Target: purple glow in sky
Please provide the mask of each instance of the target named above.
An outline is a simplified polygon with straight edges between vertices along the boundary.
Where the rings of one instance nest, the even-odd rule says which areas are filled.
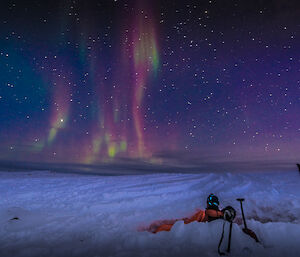
[[[198,1],[195,5],[193,1],[137,1],[66,1],[1,1],[0,10],[0,161],[83,164],[87,165],[112,164],[134,161],[153,164],[184,165],[224,162],[251,162],[268,161],[274,163],[300,161],[300,49],[299,26],[300,4],[296,1]]]

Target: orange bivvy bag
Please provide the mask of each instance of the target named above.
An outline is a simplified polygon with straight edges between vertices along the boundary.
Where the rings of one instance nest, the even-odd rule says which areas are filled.
[[[162,220],[153,222],[150,226],[142,230],[145,230],[152,233],[155,233],[163,231],[170,231],[173,225],[178,221],[184,221],[184,225],[190,223],[194,221],[202,222],[206,222],[223,217],[223,212],[216,210],[211,209],[208,209],[204,210],[200,210],[196,212],[196,213],[189,217],[179,219],[167,220]]]

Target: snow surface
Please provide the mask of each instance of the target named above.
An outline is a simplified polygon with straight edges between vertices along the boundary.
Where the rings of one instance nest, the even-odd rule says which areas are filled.
[[[217,249],[222,230],[223,220],[206,223],[195,222],[185,225],[178,221],[170,232],[162,232],[155,234],[140,231],[155,220],[186,217],[198,209],[204,209],[207,195],[212,192],[218,195],[222,206],[232,205],[237,211],[237,221],[241,221],[239,203],[234,199],[245,196],[244,206],[248,227],[254,231],[263,244],[258,244],[241,231],[242,226],[234,223],[230,256],[299,256],[300,244],[300,177],[298,173],[264,173],[244,174],[216,173],[196,174],[166,174],[106,177],[100,176],[88,176],[72,174],[62,174],[47,172],[0,172],[0,256],[6,257],[81,256],[121,256],[199,256],[218,256]],[[226,249],[229,225],[226,224],[222,250]]]

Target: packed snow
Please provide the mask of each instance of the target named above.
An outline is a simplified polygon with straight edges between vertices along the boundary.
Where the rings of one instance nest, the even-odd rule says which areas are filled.
[[[211,193],[218,195],[222,207],[232,205],[237,211],[236,223],[233,224],[231,251],[230,256],[299,256],[300,244],[300,177],[297,172],[236,174],[226,173],[134,175],[128,176],[98,176],[71,174],[62,174],[50,172],[0,172],[0,256],[6,257],[81,256],[89,257],[124,256],[152,256],[218,256],[217,250],[224,220],[218,220],[208,223],[195,222],[185,225],[180,221],[176,223],[170,232],[150,233],[143,230],[154,221],[160,220],[186,217],[194,213],[196,209],[205,209],[207,195]],[[248,227],[253,230],[261,241],[261,245],[242,232],[240,204],[235,199],[239,197],[245,197],[244,208]],[[221,247],[222,251],[226,251],[229,223],[226,223],[224,240]]]

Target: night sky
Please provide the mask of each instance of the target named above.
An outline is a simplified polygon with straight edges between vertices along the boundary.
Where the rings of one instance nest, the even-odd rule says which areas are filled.
[[[90,165],[134,161],[160,165],[165,164],[188,165],[192,163],[247,162],[269,161],[274,163],[283,161],[300,162],[300,1],[283,0],[235,1],[228,0],[194,1],[173,0],[155,1],[124,1],[120,0],[90,1],[68,1],[64,0],[20,1],[0,1],[0,161],[85,164]]]

